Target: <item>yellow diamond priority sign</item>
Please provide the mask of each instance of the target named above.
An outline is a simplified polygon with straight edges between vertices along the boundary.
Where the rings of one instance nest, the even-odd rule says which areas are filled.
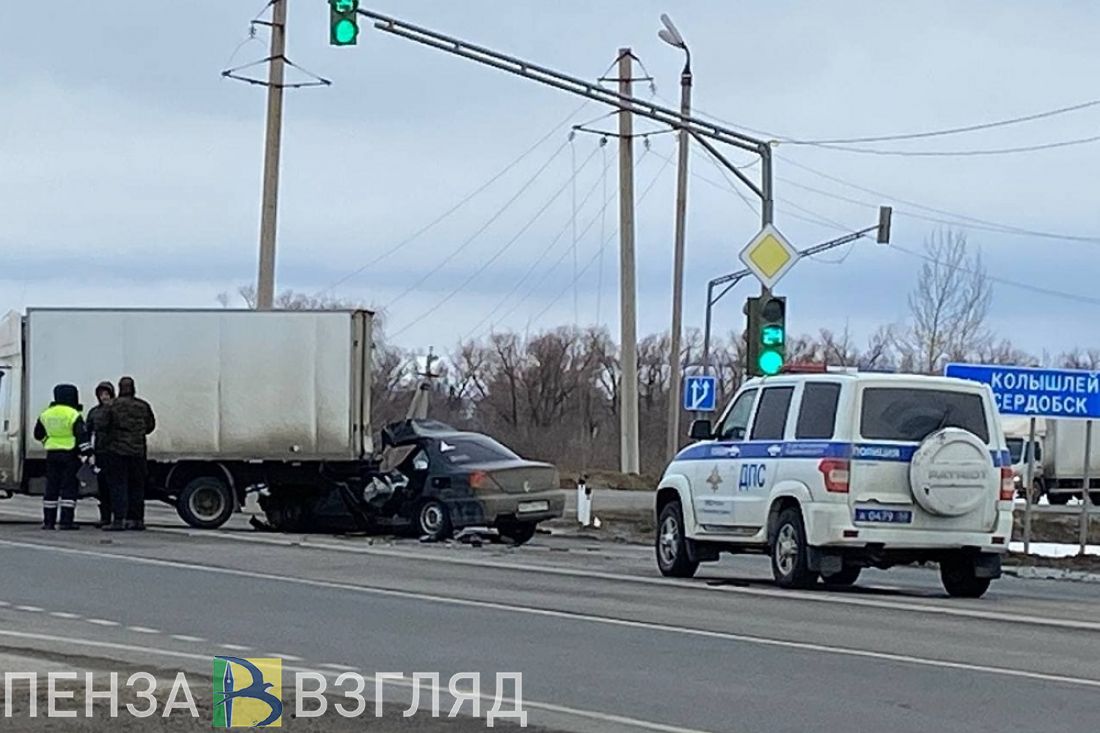
[[[740,253],[739,257],[746,266],[761,282],[766,288],[771,289],[795,263],[799,257],[799,253],[774,226],[769,224],[764,227],[746,246]]]

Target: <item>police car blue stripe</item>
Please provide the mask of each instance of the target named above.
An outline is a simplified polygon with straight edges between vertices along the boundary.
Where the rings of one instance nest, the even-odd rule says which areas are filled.
[[[815,441],[751,441],[735,442],[719,441],[695,444],[684,449],[676,456],[675,461],[727,459],[757,459],[830,458],[909,463],[919,446],[909,445]],[[1005,451],[990,451],[994,467],[1011,465],[1009,453]]]

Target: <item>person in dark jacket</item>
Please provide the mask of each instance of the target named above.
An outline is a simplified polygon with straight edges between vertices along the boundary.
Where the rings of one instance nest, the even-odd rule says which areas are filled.
[[[43,443],[47,453],[46,465],[47,485],[43,501],[44,522],[41,528],[51,530],[58,526],[63,530],[75,530],[80,528],[75,524],[75,510],[79,492],[78,472],[81,466],[81,456],[91,455],[91,447],[82,413],[77,386],[61,384],[54,387],[54,400],[47,409],[43,411],[35,424],[33,434],[35,439]],[[60,506],[60,525],[56,524]]]
[[[111,487],[115,479],[115,459],[111,443],[109,406],[116,396],[114,386],[107,380],[96,386],[97,405],[88,414],[87,423],[93,445],[97,478],[100,519],[99,526],[105,529],[112,525],[112,516],[124,517],[126,510],[125,503],[118,507],[113,507]]]
[[[118,396],[110,405],[108,426],[113,454],[117,458],[115,478],[112,489],[112,505],[114,516],[110,529],[119,529],[120,518],[119,507],[126,506],[125,529],[143,530],[145,490],[148,477],[147,458],[147,436],[155,430],[156,425],[153,410],[147,402],[137,397],[134,380],[130,377],[123,377],[118,384]]]

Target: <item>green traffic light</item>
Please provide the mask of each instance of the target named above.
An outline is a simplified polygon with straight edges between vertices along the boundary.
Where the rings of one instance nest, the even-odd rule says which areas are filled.
[[[758,366],[761,372],[765,375],[771,376],[779,373],[783,366],[783,357],[779,352],[772,350],[767,350],[760,354],[758,361]]]
[[[333,28],[333,36],[337,44],[344,45],[353,43],[356,39],[358,32],[358,27],[354,21],[346,18],[337,21]]]

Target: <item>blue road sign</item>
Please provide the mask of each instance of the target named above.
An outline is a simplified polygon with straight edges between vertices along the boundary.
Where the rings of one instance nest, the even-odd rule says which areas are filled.
[[[1034,417],[1087,419],[1100,419],[1100,372],[1064,369],[1047,369],[953,363],[946,366],[945,375],[985,383],[992,387],[1000,414]]]
[[[717,379],[713,376],[698,375],[686,377],[684,383],[683,404],[684,410],[705,412],[714,411],[717,405]]]

